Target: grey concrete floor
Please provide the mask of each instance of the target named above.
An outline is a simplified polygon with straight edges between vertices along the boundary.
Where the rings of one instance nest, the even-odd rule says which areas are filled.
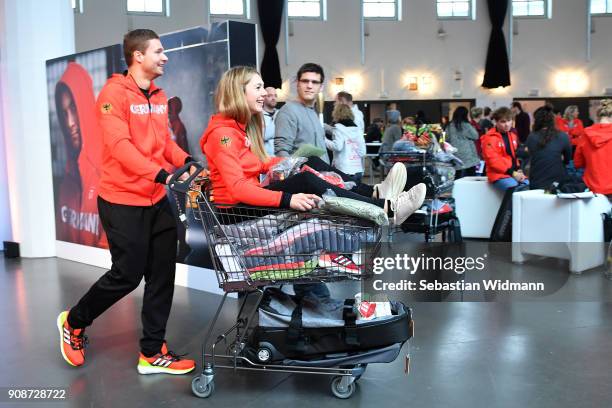
[[[55,387],[68,388],[69,398],[63,402],[16,403],[11,406],[131,407],[175,406],[180,407],[335,407],[496,407],[612,407],[612,302],[574,302],[542,299],[537,302],[452,302],[411,304],[416,322],[415,336],[410,345],[412,360],[411,373],[405,376],[402,356],[390,364],[370,365],[358,385],[356,392],[350,400],[339,400],[331,396],[328,377],[276,373],[217,370],[215,395],[205,400],[194,397],[190,390],[191,376],[141,376],[136,372],[142,293],[142,286],[103,314],[87,332],[90,340],[86,364],[78,369],[68,366],[60,356],[55,318],[60,311],[72,305],[104,271],[98,268],[55,258],[13,260],[0,258],[0,319],[5,347],[0,372],[0,388]],[[205,330],[220,300],[219,296],[177,286],[167,336],[172,349],[198,359]],[[565,290],[571,293],[597,291],[608,297],[612,292],[612,282],[605,280],[600,270],[592,270],[568,279]],[[221,318],[221,325],[229,325],[237,312],[237,302],[231,299]],[[529,267],[562,271],[558,261],[540,261]],[[354,287],[340,284],[332,290],[338,296],[354,293]],[[0,406],[12,405],[1,401]]]

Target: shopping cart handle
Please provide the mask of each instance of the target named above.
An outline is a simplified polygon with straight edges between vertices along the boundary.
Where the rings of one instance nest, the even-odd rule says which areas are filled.
[[[189,191],[189,187],[196,177],[198,177],[204,168],[202,164],[198,162],[193,161],[186,164],[174,172],[168,184],[170,189],[176,192],[185,194]],[[184,174],[188,174],[190,169],[193,165],[196,169],[186,180],[179,180]]]

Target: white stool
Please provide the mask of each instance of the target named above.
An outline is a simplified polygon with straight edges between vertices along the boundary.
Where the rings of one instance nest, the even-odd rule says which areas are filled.
[[[602,214],[610,210],[610,204],[607,198],[601,195],[588,199],[562,199],[550,194],[544,194],[544,190],[531,190],[513,194],[512,253],[512,261],[522,263],[534,255],[551,257],[570,260],[569,266],[570,272],[577,273],[602,265],[605,261],[605,251],[603,241],[603,229]]]
[[[452,194],[455,200],[456,209],[456,213],[461,225],[461,232],[463,237],[472,238],[489,238],[495,219],[500,207],[504,193],[494,188],[492,184],[488,182],[487,177],[464,177],[454,182],[453,190]]]

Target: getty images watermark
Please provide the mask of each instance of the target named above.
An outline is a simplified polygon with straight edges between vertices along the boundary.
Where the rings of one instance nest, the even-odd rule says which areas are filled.
[[[416,257],[406,254],[395,254],[394,256],[373,258],[372,271],[375,275],[370,282],[372,288],[376,291],[480,291],[523,291],[540,292],[545,290],[544,282],[514,282],[509,279],[488,278],[472,281],[466,281],[464,277],[466,273],[487,271],[488,254],[479,257],[461,256],[428,256],[422,253]],[[457,279],[449,279],[448,272],[455,274]],[[434,275],[443,275],[445,279],[437,279]]]

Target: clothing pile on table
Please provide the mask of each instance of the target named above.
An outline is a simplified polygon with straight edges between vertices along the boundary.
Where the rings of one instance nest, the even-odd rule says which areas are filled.
[[[316,271],[332,275],[359,275],[363,273],[362,255],[364,244],[376,242],[376,233],[374,229],[356,225],[340,225],[314,215],[304,220],[299,220],[300,215],[294,213],[270,214],[257,219],[234,224],[217,226],[215,233],[220,237],[215,248],[217,256],[230,280],[244,280],[248,277],[253,280],[283,280],[292,279],[311,274]]]

